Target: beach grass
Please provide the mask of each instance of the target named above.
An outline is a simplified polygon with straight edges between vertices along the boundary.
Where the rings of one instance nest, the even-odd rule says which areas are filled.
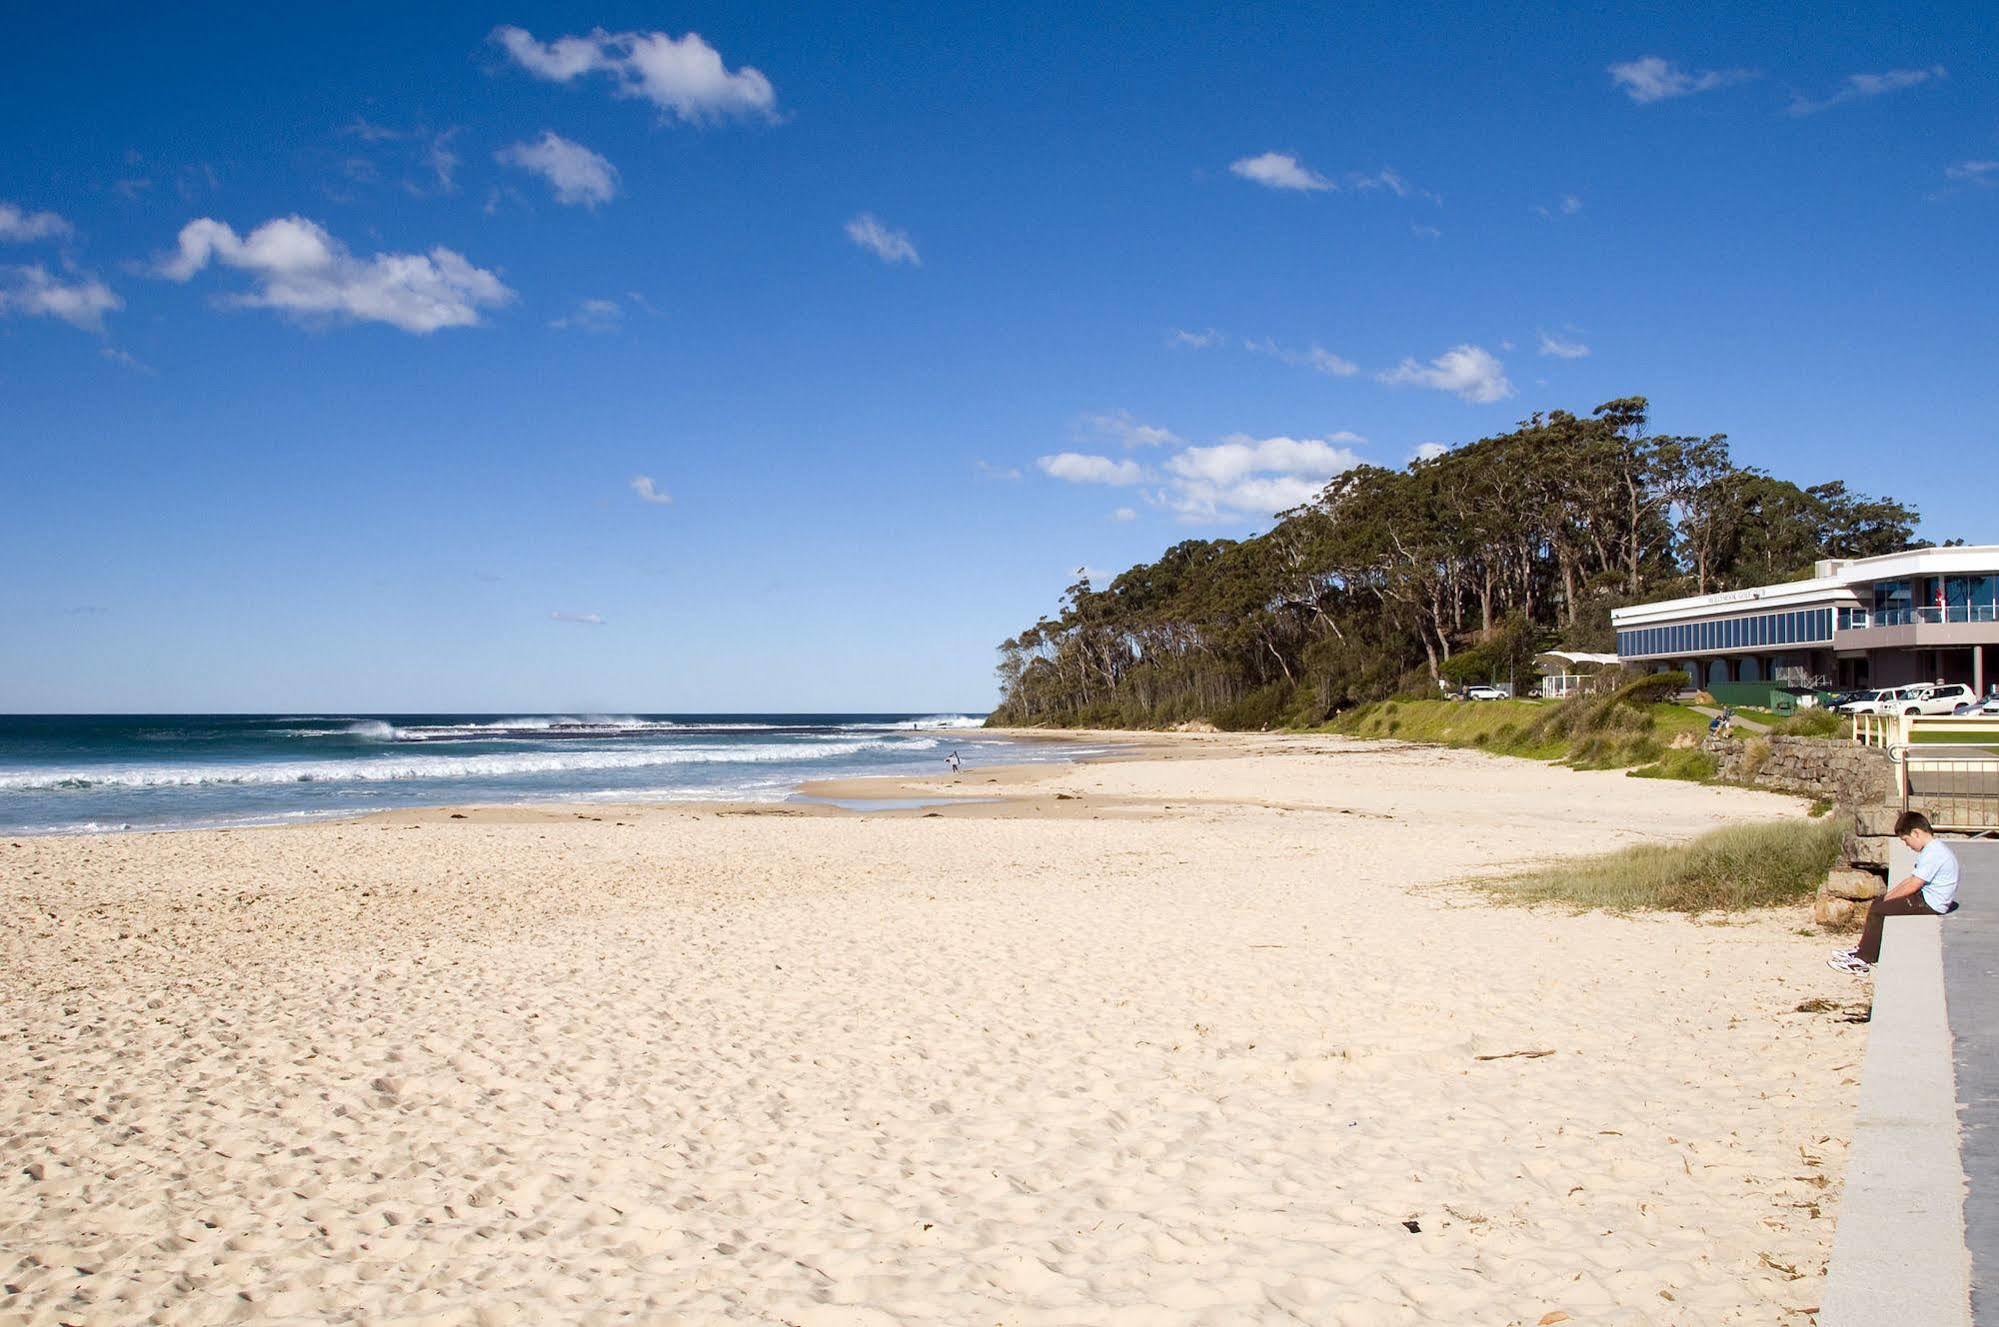
[[[1781,906],[1810,900],[1836,860],[1848,825],[1843,816],[1725,827],[1678,845],[1641,844],[1599,856],[1557,863],[1522,874],[1477,881],[1478,886],[1503,903],[1565,905],[1580,911],[1665,911],[1691,914]]]
[[[1437,699],[1396,700],[1360,707],[1326,725],[1324,730],[1362,738],[1388,738],[1483,750],[1496,754],[1563,763],[1586,769],[1626,769],[1651,777],[1703,780],[1713,777],[1713,761],[1693,747],[1705,733],[1709,719],[1696,711],[1672,703],[1633,703],[1611,695],[1550,702],[1519,700],[1468,702]]]

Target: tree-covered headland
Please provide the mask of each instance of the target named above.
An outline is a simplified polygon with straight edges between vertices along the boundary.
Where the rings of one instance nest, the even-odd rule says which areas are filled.
[[[1063,594],[1058,616],[1043,618],[1000,646],[998,724],[1157,727],[1200,718],[1234,728],[1318,723],[1345,707],[1398,694],[1437,695],[1439,683],[1527,675],[1533,654],[1546,648],[1609,651],[1611,609],[1650,600],[1803,578],[1819,558],[1869,556],[1911,548],[1917,512],[1904,502],[1854,493],[1838,480],[1805,487],[1732,462],[1726,437],[1650,434],[1645,397],[1608,401],[1584,417],[1557,410],[1399,470],[1364,464],[1336,476],[1311,503],[1280,514],[1270,531],[1246,539],[1186,540],[1098,589],[1081,579]]]

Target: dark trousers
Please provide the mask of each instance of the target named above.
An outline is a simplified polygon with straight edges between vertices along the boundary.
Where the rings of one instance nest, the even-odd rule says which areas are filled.
[[[1939,915],[1927,905],[1921,889],[1912,894],[1898,899],[1878,899],[1870,906],[1857,953],[1863,961],[1872,964],[1879,961],[1885,918],[1892,916],[1932,916]]]

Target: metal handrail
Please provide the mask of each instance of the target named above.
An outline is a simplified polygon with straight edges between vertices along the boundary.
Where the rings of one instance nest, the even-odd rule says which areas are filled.
[[[1887,747],[1893,773],[1891,796],[1906,812],[1918,799],[1935,829],[1969,832],[1999,831],[1999,752],[1992,743],[1901,743]],[[1919,766],[1931,787],[1916,787]]]
[[[1999,622],[1999,605],[1956,604],[1883,610],[1842,610],[1835,623],[1838,630],[1857,630],[1916,625],[1937,625],[1951,623],[1986,623]]]

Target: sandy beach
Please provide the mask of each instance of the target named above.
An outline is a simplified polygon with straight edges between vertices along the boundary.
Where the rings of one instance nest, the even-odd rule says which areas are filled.
[[[1805,1324],[1820,1301],[1865,1029],[1800,1003],[1857,999],[1802,910],[1741,919],[1629,918],[1494,906],[1457,882],[1511,866],[1805,813],[1794,799],[1386,743],[1190,735],[1152,741],[1116,760],[810,791],[968,803],[862,814],[827,805],[466,809],[267,829],[0,841],[0,1323],[739,1323],[829,1327],[1069,1324]]]

